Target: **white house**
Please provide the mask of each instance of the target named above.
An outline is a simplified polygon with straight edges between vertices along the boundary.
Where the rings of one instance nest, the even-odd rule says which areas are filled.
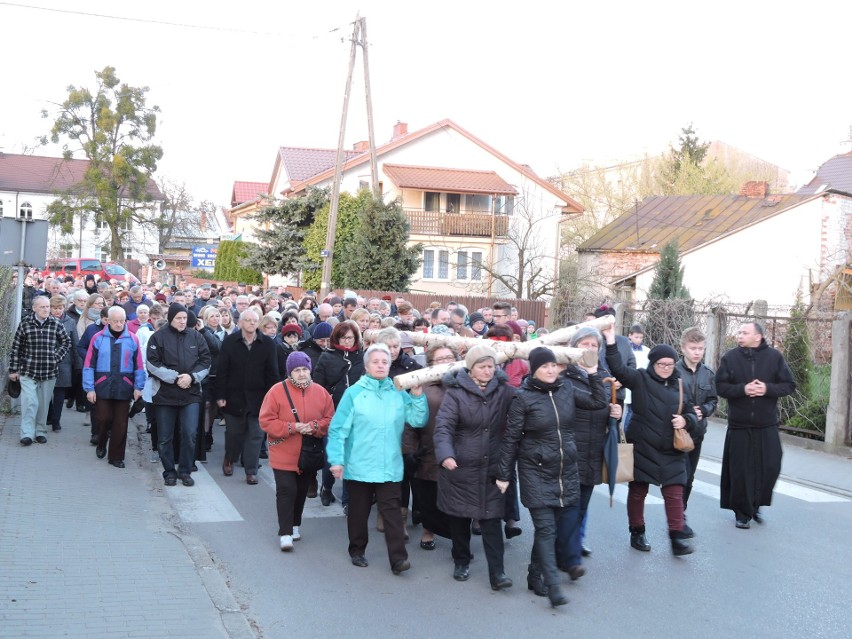
[[[47,219],[47,207],[65,193],[81,182],[89,164],[87,160],[55,158],[49,157],[0,153],[0,214],[7,217],[28,217],[32,219]],[[110,232],[106,224],[93,215],[89,215],[83,220],[78,216],[73,220],[73,233],[65,234],[56,226],[51,226],[49,231],[47,253],[48,258],[77,257],[93,257],[106,261],[110,261]],[[157,237],[155,232],[140,225],[128,222],[121,239],[127,261],[157,251]],[[146,189],[152,200],[146,207],[148,214],[152,216],[159,214],[159,203],[163,198],[155,182],[149,179]]]
[[[410,133],[405,123],[396,123],[391,140],[376,147],[379,189],[386,201],[399,199],[410,224],[409,243],[423,243],[422,265],[413,278],[411,289],[447,295],[461,290],[498,296],[514,296],[509,288],[518,274],[519,253],[525,255],[524,284],[524,295],[537,292],[545,296],[558,271],[560,225],[566,216],[583,213],[582,206],[524,165],[514,161],[450,120],[444,120]],[[299,197],[310,187],[331,187],[335,172],[336,150],[281,147],[276,157],[268,192],[276,197]],[[369,144],[361,141],[345,153],[340,190],[354,194],[371,185]],[[253,212],[255,205],[251,202],[232,208],[235,229],[250,235],[249,224],[241,214],[242,209]]]
[[[693,299],[743,302],[766,300],[770,306],[791,306],[800,286],[807,300],[812,290],[831,273],[847,263],[852,243],[852,194],[826,189],[816,193],[767,195],[765,182],[749,182],[739,195],[648,197],[636,210],[618,218],[579,247],[581,269],[598,277],[612,296],[637,301],[647,297],[661,248],[673,239],[678,242],[685,283]]]

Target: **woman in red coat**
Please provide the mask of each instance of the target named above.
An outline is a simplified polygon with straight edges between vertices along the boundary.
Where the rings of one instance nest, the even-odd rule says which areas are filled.
[[[298,467],[303,437],[323,438],[326,434],[335,409],[330,395],[324,388],[311,380],[311,359],[304,353],[297,351],[289,355],[286,362],[287,377],[282,383],[274,385],[267,393],[263,401],[259,417],[260,426],[268,434],[269,461],[274,473],[276,484],[276,499],[279,527],[279,544],[282,551],[292,551],[294,541],[301,539],[300,528],[311,473],[303,474]],[[292,402],[288,398],[285,385]]]

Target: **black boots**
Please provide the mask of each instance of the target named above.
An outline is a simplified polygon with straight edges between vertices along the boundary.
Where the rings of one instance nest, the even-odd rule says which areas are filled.
[[[536,565],[531,563],[528,567],[528,573],[527,580],[528,590],[532,590],[536,596],[544,597],[548,595],[548,587],[544,584],[542,574]]]
[[[548,597],[550,601],[551,607],[555,607],[564,605],[568,603],[568,599],[563,592],[560,585],[552,585],[547,587],[548,591]]]
[[[630,526],[629,529],[631,535],[630,542],[631,547],[640,551],[647,552],[651,550],[651,547],[645,535],[645,526]]]
[[[686,541],[688,538],[686,534],[682,531],[669,531],[669,535],[671,540],[672,551],[673,555],[678,556],[687,555],[693,552],[692,546]]]
[[[489,574],[491,587],[494,591],[510,588],[514,583],[501,571],[502,572],[491,573]]]

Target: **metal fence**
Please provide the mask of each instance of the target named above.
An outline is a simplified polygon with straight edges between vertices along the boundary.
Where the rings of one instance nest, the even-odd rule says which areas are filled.
[[[745,322],[758,322],[763,325],[767,343],[784,354],[789,366],[800,381],[795,393],[779,402],[779,417],[784,430],[809,438],[824,439],[827,409],[829,405],[832,356],[832,314],[815,312],[799,320],[804,326],[807,349],[792,348],[794,325],[790,307],[762,307],[751,304],[720,304],[716,302],[700,302],[692,300],[649,300],[639,307],[623,309],[620,327],[625,335],[634,322],[644,326],[647,346],[665,343],[679,349],[681,332],[686,328],[696,326],[708,337],[705,363],[715,370],[723,354],[737,345],[736,338],[739,326]],[[727,418],[727,402],[720,399],[717,416]]]

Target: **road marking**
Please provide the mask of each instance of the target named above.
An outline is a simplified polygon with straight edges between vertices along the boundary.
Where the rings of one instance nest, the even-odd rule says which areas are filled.
[[[627,484],[616,484],[614,493],[613,494],[613,501],[616,502],[626,504],[628,491]],[[645,500],[645,505],[659,505],[664,503],[664,500],[649,493]],[[603,484],[596,486],[595,491],[599,494],[609,497],[609,488],[607,484]]]
[[[183,487],[178,479],[177,487],[167,487],[165,491],[173,506],[183,521],[190,523],[207,523],[233,521],[243,521],[242,517],[215,481],[209,474],[203,464],[198,464],[199,470],[192,474],[196,484],[192,487]]]
[[[334,487],[337,488],[336,501],[327,507],[323,507],[319,498],[306,499],[303,514],[303,519],[321,518],[344,517],[340,500],[341,483],[337,482]],[[264,465],[259,471],[259,476],[261,481],[261,485],[267,485],[274,492],[276,488],[274,476],[274,472],[268,465]],[[318,472],[318,476],[321,481],[321,476]]]
[[[848,498],[805,486],[781,479],[776,482],[774,493],[780,494],[811,503],[841,503],[851,501]],[[721,475],[722,463],[705,459],[699,459],[698,469],[719,476]],[[715,498],[719,498],[719,490],[716,486]],[[704,494],[710,494],[706,492],[698,491]],[[693,490],[697,490],[694,485]],[[695,484],[700,483],[696,480]]]

